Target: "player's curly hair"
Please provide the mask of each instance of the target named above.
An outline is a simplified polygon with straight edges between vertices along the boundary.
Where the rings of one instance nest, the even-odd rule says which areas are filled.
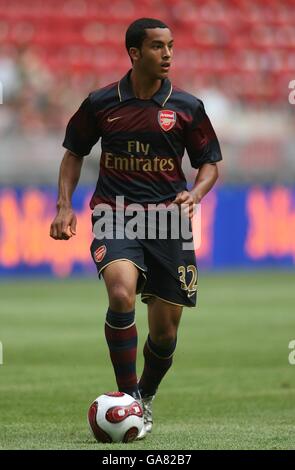
[[[126,32],[125,41],[125,45],[129,56],[130,56],[129,51],[130,48],[133,47],[141,49],[144,40],[146,36],[146,29],[163,28],[168,28],[168,26],[163,22],[157,19],[149,18],[139,18],[130,24]],[[132,58],[131,61],[132,63]]]

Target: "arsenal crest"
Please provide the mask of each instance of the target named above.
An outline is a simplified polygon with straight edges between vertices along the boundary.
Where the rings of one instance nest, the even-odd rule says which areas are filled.
[[[105,245],[103,245],[96,249],[96,251],[94,253],[94,258],[97,263],[101,262],[105,256],[107,250]]]
[[[169,110],[158,111],[158,121],[162,129],[167,132],[173,128],[176,122],[176,112]]]

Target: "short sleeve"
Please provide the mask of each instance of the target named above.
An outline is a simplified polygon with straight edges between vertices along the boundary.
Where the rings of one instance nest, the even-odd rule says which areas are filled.
[[[100,137],[100,132],[95,114],[92,108],[89,96],[83,101],[80,107],[70,120],[67,126],[63,146],[75,154],[82,157],[88,155],[95,144],[96,144]]]
[[[222,160],[222,156],[220,146],[217,137],[210,121],[205,111],[203,103],[198,99],[199,105],[194,114],[192,122],[186,131],[185,144],[192,167],[197,169],[202,165],[206,163],[215,163]]]

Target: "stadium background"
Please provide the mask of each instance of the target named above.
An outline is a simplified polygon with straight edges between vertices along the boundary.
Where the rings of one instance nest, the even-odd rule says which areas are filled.
[[[119,79],[131,67],[124,46],[124,34],[129,23],[140,16],[159,17],[171,27],[175,40],[175,53],[171,76],[174,83],[201,98],[219,137],[224,157],[217,186],[202,203],[202,243],[197,255],[199,259],[201,291],[200,311],[208,314],[193,324],[197,331],[199,348],[195,353],[195,361],[209,367],[215,351],[222,366],[231,364],[232,355],[240,353],[239,370],[257,363],[272,376],[277,369],[278,402],[273,404],[274,410],[280,410],[278,403],[285,403],[280,422],[286,435],[291,412],[291,393],[294,388],[294,369],[288,362],[288,344],[295,336],[294,320],[295,200],[295,163],[294,146],[295,106],[292,97],[292,82],[295,78],[295,1],[288,0],[158,1],[47,0],[0,1],[0,76],[2,100],[0,107],[0,274],[3,359],[0,376],[6,374],[7,423],[13,416],[12,395],[17,402],[16,385],[25,393],[29,371],[24,372],[24,364],[31,367],[37,389],[39,373],[48,359],[41,343],[71,348],[76,339],[82,348],[75,360],[86,360],[87,338],[94,340],[88,351],[99,357],[94,345],[97,337],[85,329],[87,325],[98,331],[97,310],[108,304],[101,283],[97,283],[89,252],[91,238],[89,198],[97,179],[99,144],[85,160],[80,184],[73,201],[78,215],[78,235],[68,242],[56,242],[48,237],[49,227],[55,212],[58,170],[63,151],[61,146],[67,121],[90,91]],[[220,428],[213,428],[217,438],[212,444],[212,428],[208,425],[208,440],[201,436],[202,447],[231,447],[234,437],[219,441]],[[67,338],[67,328],[80,324],[81,308],[88,319],[82,328],[82,338]],[[20,446],[16,429],[4,439],[4,447]],[[114,387],[108,366],[101,369],[107,387]],[[243,435],[236,448],[255,446],[255,433],[252,442]],[[40,446],[30,435],[25,435],[23,447]],[[230,339],[226,335],[226,351],[221,334],[231,331],[232,323],[237,327]],[[277,446],[278,439],[271,435],[261,446]],[[190,183],[194,175],[185,157],[184,168]],[[216,344],[213,352],[202,336],[210,331],[210,344]],[[48,434],[44,440],[54,447],[61,445]],[[264,333],[270,336],[264,351],[256,342],[263,342]],[[104,387],[93,380],[91,390],[103,391]],[[253,391],[259,382],[258,372],[251,383]],[[57,340],[51,329],[50,318],[56,325]],[[219,377],[225,395],[229,393],[224,380]],[[89,388],[85,385],[83,403],[87,402]],[[63,316],[68,319],[67,327],[57,321]],[[269,380],[264,387],[275,390],[275,385]],[[65,430],[63,445],[70,447]],[[64,360],[65,373],[72,362]],[[50,348],[51,359],[59,362]],[[195,441],[187,440],[187,445],[196,446]],[[282,438],[282,446],[292,444]],[[215,387],[211,377],[208,386]],[[9,370],[9,362],[17,368]],[[34,393],[34,383],[28,393]],[[78,436],[76,446],[82,446]],[[97,374],[93,363],[92,375]]]

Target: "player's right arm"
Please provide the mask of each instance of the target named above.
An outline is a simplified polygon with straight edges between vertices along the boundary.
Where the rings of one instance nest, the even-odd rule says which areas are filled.
[[[83,163],[83,158],[77,156],[67,149],[60,166],[58,186],[57,214],[52,223],[50,229],[50,236],[57,240],[67,240],[76,234],[76,227],[77,219],[72,207],[72,196],[79,180]]]
[[[73,115],[68,124],[64,141],[63,146],[67,149],[64,156],[60,167],[58,189],[57,214],[50,227],[50,236],[57,240],[67,240],[76,234],[76,216],[73,210],[71,201],[73,193],[79,180],[83,163],[83,157],[89,154],[92,148],[100,137],[100,130],[98,126],[96,115],[91,103],[90,94],[82,103],[77,112]]]

